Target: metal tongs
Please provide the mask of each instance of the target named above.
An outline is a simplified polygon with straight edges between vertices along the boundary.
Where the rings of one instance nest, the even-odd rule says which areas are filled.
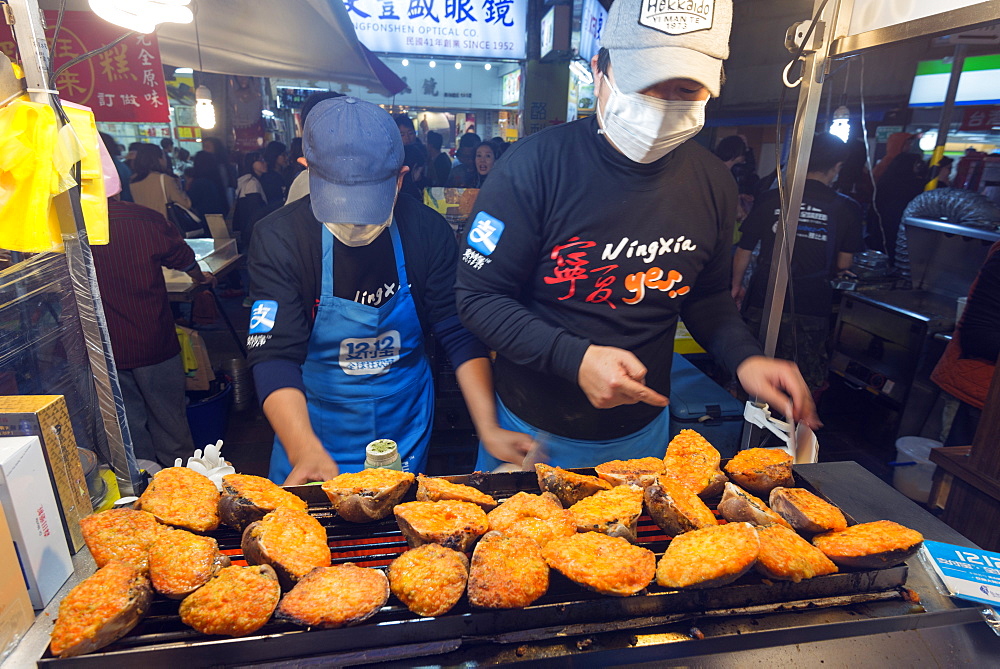
[[[794,463],[800,464],[815,463],[818,459],[818,441],[812,429],[802,423],[796,425],[792,422],[785,422],[772,417],[769,406],[765,403],[747,401],[744,410],[744,419],[757,427],[768,430],[778,437],[785,445],[782,449],[793,458]]]

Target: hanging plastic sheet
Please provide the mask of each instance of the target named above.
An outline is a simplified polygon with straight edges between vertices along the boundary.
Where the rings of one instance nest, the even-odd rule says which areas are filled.
[[[108,213],[100,150],[101,143],[92,112],[87,108],[67,105],[63,107],[71,123],[60,127],[54,109],[50,106],[19,99],[0,109],[0,248],[26,252],[58,251],[62,249],[62,232],[53,198],[76,185],[73,169],[78,161],[81,165],[81,203],[90,243],[103,244],[108,243]]]

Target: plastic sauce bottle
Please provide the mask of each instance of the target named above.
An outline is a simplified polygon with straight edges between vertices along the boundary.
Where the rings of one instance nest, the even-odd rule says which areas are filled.
[[[399,471],[403,469],[396,442],[388,439],[379,439],[369,443],[366,447],[366,459],[364,465],[365,468],[382,468],[391,469]]]

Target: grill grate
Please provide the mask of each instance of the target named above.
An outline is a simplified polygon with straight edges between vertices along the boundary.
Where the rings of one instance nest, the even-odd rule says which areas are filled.
[[[271,622],[253,636],[236,639],[203,635],[183,625],[178,616],[179,602],[157,595],[146,618],[124,638],[96,653],[59,661],[46,652],[38,666],[102,667],[140,664],[145,668],[249,663],[347,651],[387,652],[393,647],[477,636],[492,636],[511,633],[548,638],[560,635],[563,626],[584,624],[622,628],[623,621],[670,614],[773,605],[777,611],[783,603],[814,599],[819,607],[824,599],[857,596],[860,602],[867,593],[891,590],[905,584],[907,571],[905,564],[891,569],[844,572],[796,583],[782,582],[769,583],[751,573],[728,587],[680,592],[666,590],[653,583],[644,595],[625,598],[606,597],[586,590],[552,570],[548,593],[527,609],[487,611],[471,607],[464,598],[447,614],[437,618],[419,618],[392,597],[382,610],[359,627],[333,630],[307,630],[287,623]],[[362,567],[384,568],[408,547],[392,516],[379,522],[361,525],[339,521],[319,486],[298,486],[290,489],[310,503],[309,511],[327,530],[333,564],[352,562]],[[453,482],[474,485],[501,501],[519,491],[538,492],[534,473],[514,473],[446,477]],[[670,540],[646,515],[638,523],[638,544],[661,556]],[[234,564],[245,564],[240,546],[240,533],[224,528],[212,533]],[[809,488],[805,481],[797,480],[798,485]]]

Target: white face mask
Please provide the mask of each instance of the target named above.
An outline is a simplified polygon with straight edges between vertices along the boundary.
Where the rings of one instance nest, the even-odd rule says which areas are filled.
[[[610,94],[602,112],[600,103],[598,107],[598,118],[602,133],[630,160],[640,163],[650,163],[656,161],[699,132],[704,125],[706,101],[683,101],[663,100],[638,93],[624,94],[604,75],[604,82],[609,86]]]
[[[391,214],[389,218],[384,224],[370,225],[331,223],[324,224],[331,232],[337,240],[350,247],[359,247],[368,245],[378,237],[392,222]]]

